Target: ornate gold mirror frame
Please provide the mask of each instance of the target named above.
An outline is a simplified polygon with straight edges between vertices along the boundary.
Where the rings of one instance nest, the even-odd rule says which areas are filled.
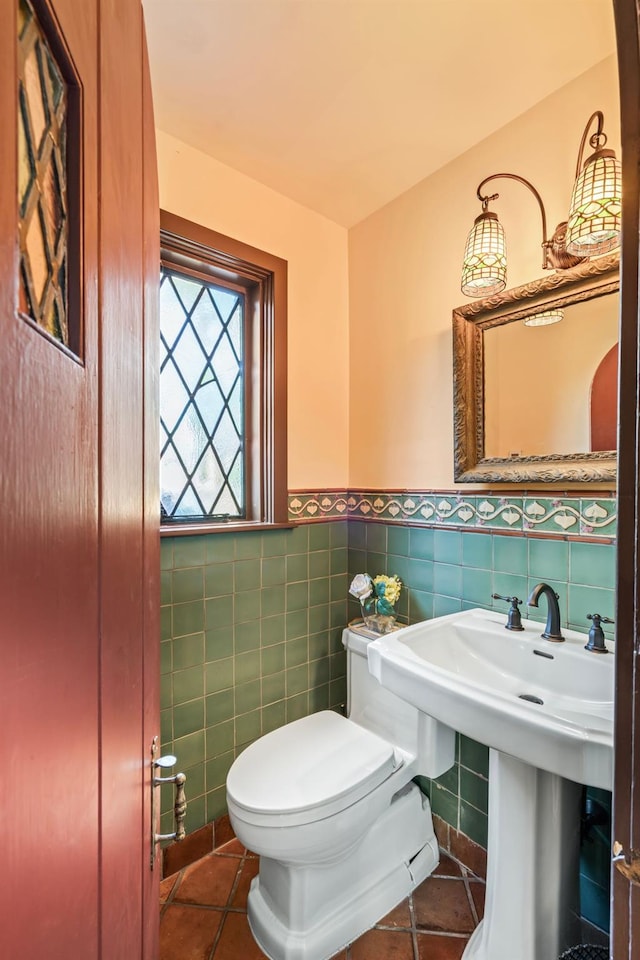
[[[509,290],[489,298],[461,306],[453,311],[454,427],[454,477],[460,483],[585,482],[616,482],[617,454],[615,450],[587,453],[485,458],[484,387],[484,331],[496,326],[513,322],[549,310],[560,308],[617,291],[619,287],[619,256],[617,252]]]

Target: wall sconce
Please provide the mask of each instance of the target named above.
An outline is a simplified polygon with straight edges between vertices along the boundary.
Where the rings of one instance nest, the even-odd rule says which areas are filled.
[[[492,174],[480,183],[476,191],[483,211],[476,219],[467,239],[463,261],[462,292],[469,297],[491,296],[502,291],[506,285],[506,253],[504,232],[496,214],[488,209],[488,204],[498,198],[499,194],[483,195],[481,191],[486,184],[495,179],[511,179],[522,183],[533,193],[539,206],[542,223],[542,269],[564,270],[574,266],[587,258],[607,252],[620,244],[621,172],[614,151],[605,149],[606,136],[603,132],[603,113],[597,110],[589,119],[583,134],[578,156],[577,171],[568,220],[558,224],[551,240],[547,238],[546,213],[540,194],[530,182],[519,175],[508,173]],[[598,121],[597,130],[588,140],[595,151],[580,169],[588,132],[594,119]]]
[[[544,311],[528,317],[523,320],[524,325],[532,327],[545,326],[564,320],[564,311],[561,309],[552,309],[550,310]]]

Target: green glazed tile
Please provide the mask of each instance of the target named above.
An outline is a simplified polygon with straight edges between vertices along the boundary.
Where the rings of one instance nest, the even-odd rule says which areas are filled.
[[[233,643],[233,626],[226,626],[221,628],[208,630],[205,633],[205,661],[208,662],[227,658],[233,655],[234,650]]]
[[[459,756],[460,764],[470,770],[484,777],[488,777],[489,767],[489,754],[488,747],[473,740],[461,734],[459,741]]]
[[[261,589],[261,614],[263,618],[285,613],[286,607],[286,587],[283,585],[275,585]]]
[[[260,645],[261,629],[261,623],[258,619],[246,622],[237,623],[234,629],[234,653],[239,654],[258,649]]]
[[[461,798],[460,803],[460,831],[473,840],[473,841],[486,849],[487,845],[488,821],[487,815],[478,810]]]
[[[254,590],[248,590],[240,593],[236,593],[234,597],[234,619],[236,624],[259,619],[261,614],[261,592],[258,588]]]
[[[251,559],[247,560],[237,561],[234,565],[234,588],[236,592],[251,590],[255,590],[261,586],[261,561],[258,559]]]
[[[409,528],[399,525],[390,525],[387,529],[387,548],[389,554],[405,557],[409,556]]]
[[[234,693],[233,689],[229,689],[207,696],[205,704],[206,714],[206,723],[207,727],[226,721],[232,718],[234,714]]]
[[[232,561],[235,556],[235,542],[241,534],[218,533],[206,537],[205,551],[207,564],[226,563]]]
[[[286,556],[286,579],[288,584],[308,580],[308,554],[295,554]]]
[[[348,543],[349,549],[366,550],[366,530],[367,524],[362,521],[348,520]]]
[[[338,547],[336,548],[332,548],[330,564],[331,568],[331,574],[334,575],[346,572],[348,568],[348,551],[346,547]]]
[[[329,707],[329,683],[318,685],[308,691],[309,712],[313,713],[328,709]]]
[[[348,545],[348,525],[346,520],[341,519],[341,520],[331,522],[329,525],[330,526],[331,546],[333,548],[346,548]]]
[[[412,589],[409,593],[409,619],[411,623],[419,622],[433,618],[433,593]]]
[[[236,683],[234,687],[234,709],[236,715],[249,712],[259,707],[261,702],[261,689],[260,680],[257,679],[249,682],[240,684]]]
[[[366,548],[368,552],[375,552],[383,554],[387,553],[387,528],[384,524],[374,523],[368,523],[366,527]]]
[[[286,606],[287,612],[299,610],[308,608],[309,602],[309,598],[308,581],[304,581],[299,583],[288,584],[286,588],[286,597],[287,595]]]
[[[172,570],[162,570],[160,578],[160,584],[161,604],[167,605],[172,603]]]
[[[231,719],[221,723],[207,727],[205,731],[206,747],[206,759],[211,759],[233,749],[234,743],[234,721]]]
[[[322,578],[309,581],[309,602],[310,606],[329,603],[330,597],[330,582],[329,578]]]
[[[161,708],[170,708],[173,702],[173,679],[172,674],[168,674],[160,677],[160,704]]]
[[[205,600],[205,609],[206,625],[208,630],[228,626],[233,623],[233,596],[225,596]]]
[[[310,553],[308,557],[308,574],[310,579],[330,576],[330,561],[331,555],[329,550]]]
[[[197,797],[199,797],[205,793],[205,765],[204,761],[184,770],[186,778],[189,802]]]
[[[187,568],[173,571],[172,576],[172,595],[173,603],[181,603],[196,600],[202,600],[204,596],[204,584],[203,571],[201,567]]]
[[[204,661],[204,633],[198,633],[177,638],[173,641],[173,670],[179,670],[205,662]]]
[[[160,552],[161,570],[169,570],[173,568],[173,538],[162,538],[160,544]]]
[[[261,653],[261,675],[263,677],[280,672],[285,669],[285,643],[279,643],[271,646],[262,648]]]
[[[528,569],[528,540],[522,536],[514,537],[494,535],[493,540],[494,571],[500,571],[522,576],[526,576]]]
[[[309,549],[309,524],[302,523],[296,526],[286,532],[286,551],[287,555],[296,554],[307,554]]]
[[[572,624],[576,624],[578,629],[587,633],[591,625],[587,618],[587,614],[599,613],[602,617],[615,618],[615,591],[607,589],[570,584],[568,589],[569,599],[568,607],[569,611],[569,620]]]
[[[261,664],[260,651],[258,648],[257,650],[237,655],[234,659],[235,679],[235,684],[242,684],[259,678],[261,672],[260,668]]]
[[[329,646],[328,635],[328,631],[322,631],[310,635],[308,640],[309,660],[316,660],[327,656]]]
[[[308,678],[308,668],[306,662],[302,665],[290,668],[285,671],[286,675],[286,694],[287,698],[298,694],[307,690],[309,685]]]
[[[372,578],[380,574],[386,573],[387,563],[387,556],[384,554],[368,551],[366,555],[365,571],[369,573]]]
[[[458,825],[458,797],[444,788],[438,786],[437,781],[432,781],[430,795],[431,808],[434,815],[438,816],[445,821],[457,829]]]
[[[235,552],[235,560],[254,559],[260,557],[263,551],[263,537],[261,533],[254,531],[244,531],[236,535]],[[267,533],[264,538],[271,535]]]
[[[615,497],[610,498],[588,499],[580,499],[580,511],[582,519],[581,528],[581,533],[615,538],[617,530],[617,502]]]
[[[343,677],[336,680],[332,680],[329,685],[329,696],[330,708],[334,708],[338,707],[343,708],[346,706],[347,691],[346,678]]]
[[[415,575],[419,577],[420,564],[429,563],[425,561],[415,561],[405,557],[393,555],[389,555],[387,559],[387,566],[388,574],[392,576],[396,575],[404,586],[408,585],[409,574],[409,570],[415,563]]]
[[[477,775],[462,767],[460,770],[460,797],[467,803],[486,814],[488,810],[488,780]]]
[[[235,741],[236,745],[246,744],[255,741],[261,734],[261,709],[255,709],[255,710],[235,718]]]
[[[442,775],[436,779],[433,780],[434,785],[445,789],[457,796],[459,793],[459,768],[457,763],[454,763],[452,767]]]
[[[205,749],[204,728],[195,732],[187,735],[183,737],[174,739],[174,749],[177,760],[177,766],[178,770],[190,767],[202,762],[204,757]]]
[[[434,579],[434,561],[409,559],[407,572],[403,581],[409,589],[416,589],[428,592],[433,591]]]
[[[346,653],[343,651],[332,654],[329,659],[330,663],[330,677],[332,681],[346,676],[347,669],[346,658]]]
[[[348,590],[350,583],[350,581],[347,574],[340,574],[330,577],[330,600],[335,601],[344,600],[348,595]]]
[[[189,734],[193,733],[204,728],[204,697],[184,703],[176,705],[174,708],[173,724],[174,728],[174,737],[177,739]]]
[[[347,624],[348,620],[347,615],[347,601],[345,597],[345,600],[333,602],[329,605],[330,621],[330,627],[343,629]],[[318,632],[315,630],[310,630],[310,632]]]
[[[462,557],[462,534],[456,531],[442,530],[433,530],[434,535],[433,556],[438,565],[443,564],[460,564]]]
[[[262,703],[263,707],[283,699],[285,695],[286,681],[286,676],[284,671],[279,673],[268,676],[262,678]]]
[[[568,578],[568,567],[569,545],[564,541],[549,540],[532,538],[529,541],[529,577],[544,581],[553,580],[566,582]]]
[[[169,605],[161,607],[160,614],[160,625],[161,641],[168,640],[172,637],[172,607]]]
[[[187,834],[191,833],[205,825],[206,821],[206,801],[204,795],[193,799],[189,802],[185,816],[185,830]]]
[[[262,707],[262,732],[265,734],[282,726],[286,721],[286,703],[283,698],[279,698],[276,702]]]
[[[175,637],[197,633],[204,630],[204,623],[205,613],[204,604],[202,600],[179,604],[174,604],[173,609],[173,631]]]
[[[463,567],[462,572],[462,596],[464,600],[479,604],[485,604],[490,606],[492,602],[491,596],[492,592],[492,573],[488,570],[477,569],[472,567]]]
[[[523,502],[522,498],[510,496],[504,497],[486,497],[479,494],[475,499],[476,517],[474,521],[476,526],[486,529],[497,530],[501,529],[508,530],[523,530]]]
[[[610,544],[575,542],[570,543],[570,581],[574,584],[581,584],[613,589],[615,585],[616,559],[616,549],[614,545]]]
[[[170,674],[173,668],[172,649],[173,645],[170,641],[166,641],[160,643],[160,670],[161,674]]]
[[[327,550],[331,545],[331,532],[332,524],[328,523],[316,523],[309,526],[309,551]]]
[[[367,572],[367,556],[366,551],[358,549],[349,548],[348,553],[348,575],[349,581],[359,573]]]
[[[225,596],[233,593],[233,579],[234,565],[231,563],[208,564],[204,569],[205,587],[205,598]]]
[[[511,597],[515,596],[523,602],[520,608],[521,614],[524,619],[529,618],[529,613],[526,604],[526,600],[528,596],[528,582],[526,576],[517,576],[506,573],[494,572],[493,577],[493,584],[492,591],[502,596]],[[493,600],[493,609],[506,612],[509,608],[504,601]]]
[[[447,615],[461,611],[461,601],[455,598],[437,595],[434,595],[433,602],[433,616],[434,618]]]
[[[172,674],[173,688],[173,705],[204,696],[204,669],[202,665],[198,665],[184,670],[176,671]]]
[[[331,678],[331,662],[327,656],[322,659],[311,661],[309,665],[309,687],[312,689],[322,685],[328,684]],[[343,670],[342,674],[338,675],[345,675]]]
[[[462,562],[464,566],[491,570],[493,565],[492,552],[492,548],[493,544],[491,535],[484,533],[462,533]]]
[[[173,708],[167,708],[160,711],[161,736],[162,754],[171,753],[173,748]]]
[[[262,557],[283,556],[287,553],[287,543],[285,531],[278,530],[274,531],[265,532],[262,538]]]
[[[208,790],[225,785],[228,772],[234,760],[234,751],[228,751],[207,761],[205,765],[205,771],[206,785]]]
[[[308,658],[308,640],[307,635],[290,640],[285,643],[285,651],[286,667],[291,668],[307,662]]]
[[[435,595],[447,596],[457,598],[461,598],[462,588],[462,568],[451,564],[436,562],[434,566],[433,591]]]
[[[205,550],[207,537],[203,536],[183,536],[174,539],[173,560],[174,569],[191,566],[203,566],[205,562]]]
[[[307,692],[305,692],[286,699],[286,712],[287,724],[308,715],[309,711],[308,705],[309,701]]]
[[[225,786],[212,791],[208,791],[206,795],[206,800],[207,822],[214,820],[227,813],[226,790]]]
[[[524,510],[523,528],[527,530],[549,532],[560,534],[578,534],[580,530],[580,501],[569,498],[537,497],[539,498],[525,498],[523,502]]]
[[[308,614],[308,633],[317,633],[329,628],[331,621],[331,612],[334,604],[323,604],[310,607]]]
[[[286,614],[286,625],[285,634],[287,641],[297,637],[306,636],[308,633],[308,611],[306,607],[303,609],[291,612]]]
[[[216,693],[220,690],[227,690],[233,687],[233,657],[229,657],[225,660],[214,660],[213,663],[207,663],[204,668],[205,686],[205,693]]]
[[[269,587],[277,584],[281,584],[285,583],[286,577],[286,562],[284,557],[268,557],[262,559],[261,575],[262,577],[261,583],[262,587]]]
[[[284,614],[279,614],[275,616],[263,618],[261,621],[261,646],[267,646],[284,641],[286,637],[286,618]]]

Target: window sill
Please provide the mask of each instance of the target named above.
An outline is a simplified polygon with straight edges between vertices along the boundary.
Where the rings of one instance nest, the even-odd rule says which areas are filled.
[[[282,529],[292,529],[300,525],[298,521],[292,521],[271,523],[251,521],[247,522],[201,523],[177,523],[160,525],[160,537],[192,536],[229,533],[240,533],[250,531],[268,531]]]

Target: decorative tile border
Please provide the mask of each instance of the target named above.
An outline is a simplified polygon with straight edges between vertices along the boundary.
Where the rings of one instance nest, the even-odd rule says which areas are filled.
[[[292,520],[323,520],[343,517],[437,526],[443,525],[467,529],[508,530],[569,537],[614,539],[616,535],[617,521],[616,501],[614,497],[585,497],[581,494],[557,496],[507,496],[484,493],[466,495],[455,492],[318,491],[290,493],[289,498],[289,515]]]

